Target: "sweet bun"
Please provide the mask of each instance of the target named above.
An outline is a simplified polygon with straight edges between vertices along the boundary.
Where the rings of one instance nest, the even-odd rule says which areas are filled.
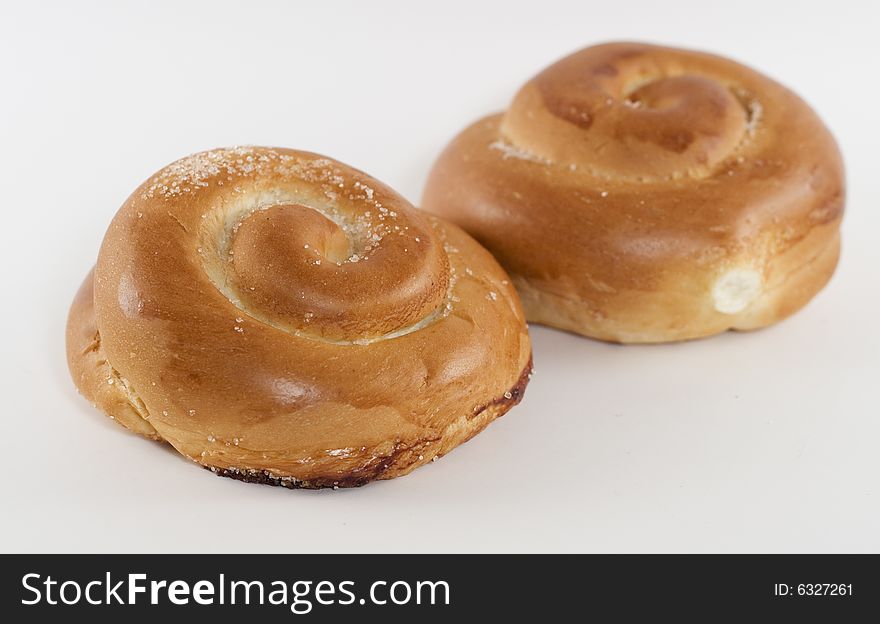
[[[223,476],[290,487],[343,487],[403,475],[469,439],[520,400],[530,373],[531,350],[523,313],[512,285],[492,256],[456,226],[418,211],[391,189],[359,171],[323,156],[291,150],[249,147],[207,151],[176,161],[147,180],[123,205],[108,228],[95,268],[78,292],[68,317],[67,350],[70,369],[80,392],[123,426],[147,437],[168,442],[183,455]]]
[[[584,49],[552,65],[521,87],[508,111],[482,119],[456,137],[435,163],[424,193],[422,208],[456,222],[492,251],[514,280],[529,320],[605,340],[626,343],[648,343],[698,338],[731,329],[746,330],[773,324],[803,307],[829,280],[838,260],[844,197],[844,173],[840,154],[831,134],[812,110],[791,91],[755,71],[730,60],[708,54],[634,43],[613,43]]]

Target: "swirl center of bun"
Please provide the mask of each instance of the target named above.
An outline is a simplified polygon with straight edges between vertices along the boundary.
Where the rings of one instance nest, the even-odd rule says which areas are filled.
[[[647,50],[599,47],[588,49],[559,61],[528,82],[519,92],[502,122],[502,134],[515,148],[531,154],[538,159],[564,165],[601,177],[650,181],[688,177],[706,178],[748,138],[760,114],[760,105],[737,81],[733,71],[729,75],[686,54],[671,50]]]
[[[201,214],[196,246],[204,272],[216,288],[245,315],[285,331],[312,339],[343,344],[363,344],[404,334],[421,327],[446,313],[452,275],[443,242],[427,217],[412,210],[397,194],[375,182],[337,170],[325,160],[301,155],[294,160],[268,152],[269,163],[282,168],[286,177],[273,179],[270,187],[260,175],[237,179],[232,193],[218,194],[211,209]]]

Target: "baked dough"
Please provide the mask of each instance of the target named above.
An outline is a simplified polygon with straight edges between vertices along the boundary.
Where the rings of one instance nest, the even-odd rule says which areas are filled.
[[[186,457],[223,476],[290,487],[343,487],[403,475],[469,439],[520,400],[530,373],[531,350],[523,313],[512,285],[492,256],[456,226],[416,210],[393,190],[359,171],[320,155],[284,149],[247,147],[206,151],[175,162],[151,177],[127,199],[108,229],[93,273],[86,278],[71,308],[66,336],[69,367],[80,392],[123,426],[152,439],[166,441]]]
[[[490,250],[513,277],[529,320],[605,340],[626,343],[664,342],[702,337],[730,329],[747,330],[773,324],[803,307],[830,279],[839,256],[839,230],[844,204],[844,171],[835,140],[813,111],[793,92],[742,64],[709,54],[635,43],[613,43],[586,48],[552,65],[521,87],[508,111],[479,120],[456,137],[437,160],[424,191],[423,208],[459,224]]]

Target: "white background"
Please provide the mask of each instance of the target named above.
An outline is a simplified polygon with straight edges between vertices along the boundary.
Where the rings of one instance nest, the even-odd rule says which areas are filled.
[[[874,2],[589,2],[445,2],[428,7],[416,2],[302,3],[5,3],[0,11],[0,190],[2,194],[2,372],[0,551],[268,551],[272,552],[387,551],[880,551],[880,400],[878,123],[878,9]],[[369,172],[417,202],[432,159],[456,132],[476,118],[504,107],[522,82],[555,59],[588,44],[615,39],[634,39],[706,49],[749,63],[794,88],[816,108],[838,137],[848,165],[849,189],[842,262],[832,283],[802,313],[768,330],[670,346],[618,347],[533,326],[536,373],[521,406],[442,460],[401,479],[349,491],[295,492],[215,478],[165,448],[127,433],[91,408],[74,390],[64,360],[64,319],[75,291],[96,257],[101,238],[116,209],[143,179],[179,156],[211,147],[243,143],[287,146],[322,152]]]

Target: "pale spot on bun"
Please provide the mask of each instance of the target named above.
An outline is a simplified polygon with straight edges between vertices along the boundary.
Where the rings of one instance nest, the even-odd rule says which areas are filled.
[[[726,314],[736,314],[748,307],[760,294],[763,286],[763,278],[759,272],[750,268],[735,268],[721,275],[714,285],[712,291],[714,306],[717,311]]]

